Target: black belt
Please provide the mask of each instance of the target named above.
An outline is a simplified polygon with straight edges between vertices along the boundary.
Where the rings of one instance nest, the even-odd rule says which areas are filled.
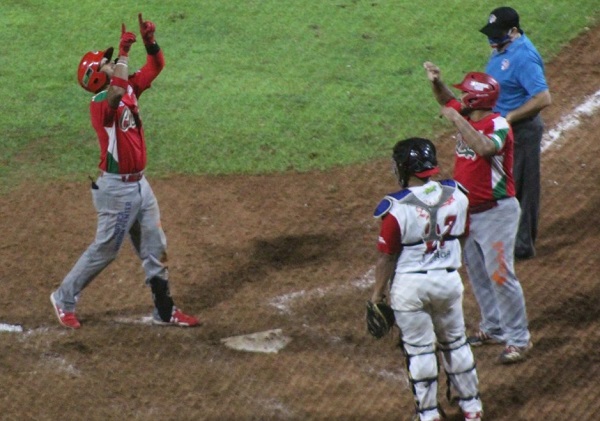
[[[110,173],[103,171],[100,172],[100,177],[105,177],[113,179],[119,179],[123,182],[137,182],[141,180],[144,176],[144,172],[143,171],[136,173],[124,174]]]
[[[409,273],[427,274],[430,272],[435,271],[437,270],[431,270],[427,271],[423,270],[424,271],[419,271],[411,272]],[[436,269],[439,270],[444,270],[449,273],[456,271],[456,269],[454,268],[448,268],[444,269]]]
[[[139,172],[141,173],[127,174],[121,175],[121,180],[124,182],[135,182],[140,181],[143,177],[144,176],[143,172]]]
[[[512,127],[527,123],[534,121],[538,116],[540,114],[536,114],[536,115],[513,122],[511,124]]]
[[[416,246],[422,244],[423,244],[427,241],[421,240],[416,242],[410,243],[402,244],[403,247],[411,247]],[[443,242],[456,240],[459,238],[458,237],[450,235],[446,235],[442,237],[441,241],[443,241]]]

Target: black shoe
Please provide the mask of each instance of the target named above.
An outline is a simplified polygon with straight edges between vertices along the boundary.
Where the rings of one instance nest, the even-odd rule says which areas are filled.
[[[476,347],[484,345],[503,344],[501,343],[505,342],[485,332],[480,330],[473,335],[468,337],[467,341],[471,346]]]
[[[525,260],[533,258],[536,255],[535,250],[531,249],[526,250],[522,249],[515,249],[515,254],[514,252],[515,259],[520,260]]]

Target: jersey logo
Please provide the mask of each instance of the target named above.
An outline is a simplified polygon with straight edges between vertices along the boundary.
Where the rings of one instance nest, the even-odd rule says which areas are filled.
[[[123,111],[120,118],[119,122],[119,126],[121,130],[125,132],[131,128],[135,128],[136,127],[136,123],[132,113],[128,107],[123,107]]]
[[[455,151],[457,156],[468,159],[473,160],[473,161],[477,159],[476,153],[470,148],[464,140],[460,132],[457,136],[457,140],[456,147]]]
[[[510,61],[508,59],[504,59],[501,64],[501,70],[506,71],[510,66]]]

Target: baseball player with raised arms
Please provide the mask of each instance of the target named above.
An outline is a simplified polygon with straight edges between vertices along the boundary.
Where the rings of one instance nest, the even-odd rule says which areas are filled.
[[[86,53],[79,64],[78,79],[81,86],[88,91],[94,93],[90,106],[91,121],[98,138],[100,150],[100,175],[92,184],[92,197],[97,212],[98,222],[95,240],[82,255],[58,288],[49,296],[56,315],[63,326],[74,329],[80,328],[80,323],[75,314],[75,307],[82,291],[92,280],[116,258],[125,237],[128,233],[135,250],[141,260],[146,277],[146,284],[150,286],[154,303],[153,323],[186,327],[200,324],[195,317],[187,315],[175,306],[169,288],[166,247],[166,238],[161,226],[159,207],[155,196],[144,174],[146,163],[146,148],[143,125],[137,100],[161,72],[165,64],[163,53],[155,39],[155,23],[144,21],[141,12],[138,17],[140,30],[147,54],[146,64],[130,76],[128,64],[128,54],[137,37],[122,25],[118,59],[111,63],[113,48]]]
[[[453,86],[462,92],[461,101],[457,100],[454,95],[441,79],[440,69],[431,62],[425,62],[424,66],[436,100],[442,105],[441,114],[456,126],[458,132],[455,151],[454,178],[469,189],[470,233],[464,244],[465,264],[481,314],[480,331],[468,340],[474,346],[488,344],[506,344],[499,358],[501,363],[506,364],[523,361],[532,345],[530,335],[523,291],[514,269],[514,248],[520,212],[519,204],[516,198],[512,174],[513,160],[513,137],[511,128],[505,118],[492,110],[498,98],[500,86],[492,77],[484,73],[474,72],[466,74],[461,83]]]
[[[449,393],[454,394],[467,421],[478,421],[482,419],[482,404],[479,396],[477,372],[471,348],[466,337],[462,303],[464,287],[458,270],[462,261],[460,240],[469,232],[468,199],[462,186],[453,180],[434,181],[429,178],[439,172],[435,147],[431,141],[421,138],[411,138],[398,142],[393,149],[393,167],[402,190],[385,196],[374,211],[374,217],[382,219],[377,248],[380,252],[376,266],[375,281],[371,302],[378,303],[386,300],[385,295],[389,286],[389,301],[399,328],[416,405],[417,416],[422,421],[440,421],[443,411],[437,401],[439,368],[436,352],[441,351],[444,369],[449,380]]]

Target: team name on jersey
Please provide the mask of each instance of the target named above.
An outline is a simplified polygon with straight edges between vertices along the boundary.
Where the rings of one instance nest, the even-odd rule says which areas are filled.
[[[457,155],[463,158],[469,159],[473,161],[477,159],[477,154],[468,146],[463,137],[461,133],[457,133],[456,152]]]
[[[136,126],[135,117],[134,119],[133,114],[130,109],[126,106],[124,106],[123,109],[122,113],[119,120],[119,128],[123,131],[125,132],[131,128],[135,128]]]

